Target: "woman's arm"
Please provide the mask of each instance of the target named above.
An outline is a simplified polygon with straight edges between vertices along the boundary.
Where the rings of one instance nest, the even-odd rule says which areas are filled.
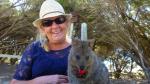
[[[13,79],[12,79],[10,83],[11,84],[34,84],[32,80],[26,81],[19,80]]]
[[[64,83],[65,84],[66,83],[67,84],[68,82],[68,77],[64,75],[46,75],[48,76],[43,76],[35,78],[36,79],[28,80],[19,80],[13,79],[10,84],[46,84],[50,83],[51,84]]]

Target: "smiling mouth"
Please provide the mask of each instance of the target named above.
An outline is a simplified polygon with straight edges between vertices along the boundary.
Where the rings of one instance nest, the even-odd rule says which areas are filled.
[[[52,35],[55,37],[59,37],[61,34],[61,32],[52,32]]]
[[[62,33],[60,31],[58,32],[52,32],[52,34],[57,34]]]

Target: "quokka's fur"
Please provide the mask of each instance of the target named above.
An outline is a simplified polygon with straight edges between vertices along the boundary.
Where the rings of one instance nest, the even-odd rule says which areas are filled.
[[[68,72],[69,82],[72,84],[110,84],[109,77],[109,75],[108,70],[104,64],[101,60],[102,59],[96,56],[96,55],[89,46],[90,42],[86,41],[82,41],[78,39],[73,39],[72,42],[72,48],[71,48],[68,60]],[[78,78],[76,73],[77,73],[76,71],[81,68],[81,66],[86,68],[87,72],[88,72],[85,78]]]

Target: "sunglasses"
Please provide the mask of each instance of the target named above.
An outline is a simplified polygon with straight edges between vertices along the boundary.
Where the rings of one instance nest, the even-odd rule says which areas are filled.
[[[47,27],[52,26],[53,22],[55,22],[57,24],[61,24],[65,22],[66,21],[66,17],[64,16],[59,16],[59,17],[53,20],[49,19],[51,18],[47,19],[43,19],[42,21],[42,25],[43,27]]]

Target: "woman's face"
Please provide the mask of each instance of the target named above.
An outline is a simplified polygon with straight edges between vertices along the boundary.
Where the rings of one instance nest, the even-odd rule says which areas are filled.
[[[47,18],[43,20],[42,21],[42,30],[43,32],[47,37],[50,43],[60,43],[65,41],[66,39],[67,30],[68,26],[68,21],[66,17],[64,16],[55,16],[57,17],[53,17]]]

